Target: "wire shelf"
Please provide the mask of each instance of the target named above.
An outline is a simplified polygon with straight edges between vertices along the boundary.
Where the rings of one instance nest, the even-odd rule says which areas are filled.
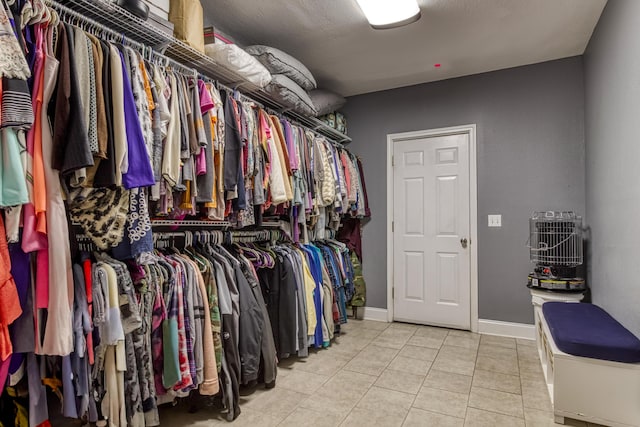
[[[240,90],[246,95],[267,107],[297,121],[301,124],[335,142],[345,145],[353,140],[349,137],[314,117],[309,117],[295,112],[277,102],[264,90],[248,81],[233,70],[229,69],[169,34],[144,21],[109,0],[48,0],[49,4],[61,4],[86,17],[91,19],[126,38],[145,45],[187,67],[195,70],[204,76],[221,83],[231,88]]]
[[[137,17],[126,10],[107,0],[60,0],[59,3],[85,16],[90,18],[103,25],[119,33],[123,36],[161,51],[168,46],[175,40],[172,34],[164,32]]]

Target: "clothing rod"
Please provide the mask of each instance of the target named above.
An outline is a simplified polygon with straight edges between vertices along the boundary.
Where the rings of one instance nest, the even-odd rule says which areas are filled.
[[[261,108],[268,112],[272,112],[281,117],[282,113],[269,108],[259,101],[237,90],[224,85],[211,78],[200,73],[195,69],[187,66],[155,50],[151,47],[131,39],[126,38],[124,34],[119,33],[108,27],[54,0],[45,0],[45,3],[59,12],[61,21],[78,26],[77,23],[82,22],[88,25],[89,29],[96,29],[103,33],[109,34],[114,40],[118,40],[122,43],[138,49],[145,57],[148,55],[150,59],[156,58],[159,62],[181,70],[187,75],[197,76],[202,75],[219,87],[238,94],[247,102],[253,102]],[[309,131],[319,138],[323,138],[336,147],[347,150],[344,145],[308,126],[291,117],[286,117],[286,120],[295,125]],[[63,16],[72,17],[73,19],[63,19]],[[75,18],[76,23],[72,22]],[[84,30],[81,25],[79,27]]]
[[[301,123],[297,120],[293,118],[287,117],[286,118],[289,122],[294,125],[302,128],[310,132],[315,136],[326,140],[330,143],[336,147],[341,148],[346,150],[343,144],[340,143],[325,135],[320,134],[317,130],[309,127]],[[283,117],[282,113],[268,107],[264,110],[271,115],[275,115],[279,117]]]
[[[232,243],[247,243],[249,239],[256,242],[260,241],[283,240],[290,240],[290,238],[283,230],[266,230],[244,231],[224,231],[218,230],[209,232],[203,231],[156,232],[158,231],[153,231],[153,240],[154,246],[158,243],[178,237],[185,238],[185,243],[189,246],[195,241],[203,240],[208,241],[210,237],[217,236],[220,238],[214,238],[213,242],[222,243],[226,241]],[[76,239],[79,244],[93,244],[91,237],[85,234],[75,234]]]
[[[235,96],[236,94],[239,95],[240,99],[245,102],[253,103],[257,105],[261,108],[266,110],[267,108],[265,105],[246,95],[242,93],[237,89],[232,88],[225,85],[219,82],[217,82],[217,86],[221,89],[228,91],[226,92],[230,92]]]
[[[242,100],[253,103],[257,105],[261,108],[266,109],[266,107],[261,103],[243,94],[236,89],[232,88],[206,76],[199,72],[199,77],[206,82],[214,84],[218,89],[222,89],[226,91],[234,94],[238,94]]]

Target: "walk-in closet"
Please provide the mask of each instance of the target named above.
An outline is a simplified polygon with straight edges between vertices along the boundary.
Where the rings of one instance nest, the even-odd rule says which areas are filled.
[[[640,93],[640,0],[0,0],[0,427],[206,427],[227,425],[277,427],[549,427],[640,427],[640,297],[637,241],[640,192],[636,183],[640,145],[636,141]]]

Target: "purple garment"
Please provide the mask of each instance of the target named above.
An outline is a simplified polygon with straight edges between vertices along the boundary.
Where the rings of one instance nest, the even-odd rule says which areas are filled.
[[[283,126],[284,132],[284,136],[288,153],[289,165],[292,170],[298,170],[299,168],[298,159],[296,154],[295,143],[293,132],[291,125],[288,121],[282,120],[281,122]]]
[[[23,364],[25,360],[25,354],[21,353],[16,353],[14,352],[11,358],[11,362],[9,366],[9,384],[17,384],[22,378],[24,374],[24,366]],[[20,369],[22,369],[18,378],[11,378],[17,374]]]
[[[128,189],[151,186],[155,185],[155,180],[150,160],[146,148],[138,115],[128,73],[123,55],[120,53],[123,72],[123,86],[125,122],[128,147],[128,161],[129,167],[127,173],[123,175],[123,186]]]
[[[11,363],[12,355],[8,355],[10,356],[5,360],[0,362],[0,395],[1,397],[3,391],[4,391],[9,371],[10,363]]]
[[[78,417],[78,413],[76,405],[75,392],[75,388],[73,382],[73,372],[71,366],[71,359],[70,355],[62,356],[62,372],[63,406],[63,414],[65,417],[77,419]]]

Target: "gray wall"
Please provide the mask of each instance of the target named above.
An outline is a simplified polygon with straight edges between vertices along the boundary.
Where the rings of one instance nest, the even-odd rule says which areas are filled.
[[[354,140],[350,148],[363,159],[373,219],[363,228],[364,276],[367,283],[367,306],[386,308],[386,134],[468,124],[477,124],[479,318],[524,323],[534,323],[530,295],[525,286],[527,275],[531,267],[526,243],[528,236],[528,218],[533,210],[574,210],[580,213],[585,212],[584,165],[584,94],[582,58],[576,57],[562,60],[358,96],[349,98],[344,111],[348,119],[349,133]],[[503,214],[503,227],[488,229],[487,214]]]
[[[640,138],[639,134],[640,112],[640,57],[638,48],[640,37],[640,0],[615,0],[608,3],[586,51],[584,58],[585,63],[586,129],[586,188],[587,220],[592,232],[590,273],[589,277],[593,295],[593,302],[600,305],[633,332],[640,337],[640,220]]]

